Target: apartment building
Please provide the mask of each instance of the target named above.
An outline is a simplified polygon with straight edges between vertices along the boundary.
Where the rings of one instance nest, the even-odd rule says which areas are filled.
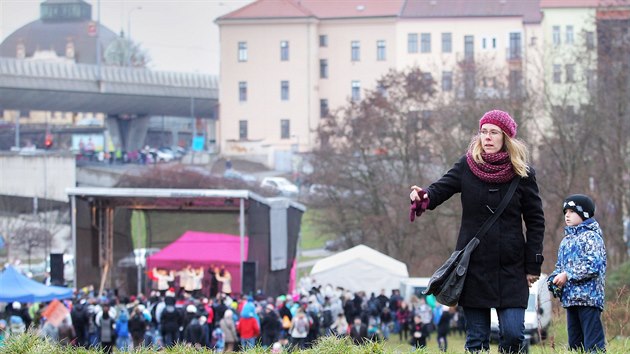
[[[577,109],[583,104],[588,103],[590,94],[596,90],[597,57],[597,10],[600,0],[541,0],[541,6],[544,16],[543,22],[544,44],[544,69],[545,92],[548,99],[548,104],[552,106],[571,106]]]
[[[221,152],[228,155],[241,154],[268,156],[270,166],[279,151],[308,151],[316,145],[315,131],[322,116],[352,100],[362,100],[365,90],[375,88],[376,80],[390,69],[403,69],[416,65],[431,74],[438,90],[454,91],[455,71],[461,62],[480,63],[485,67],[500,68],[500,72],[478,72],[467,78],[469,91],[458,94],[474,94],[478,87],[492,87],[496,80],[506,80],[513,89],[522,89],[530,66],[539,65],[542,31],[542,17],[538,1],[482,0],[409,0],[405,1],[349,0],[339,2],[311,0],[260,0],[217,19],[220,30],[221,59],[220,70],[220,130],[219,139]]]

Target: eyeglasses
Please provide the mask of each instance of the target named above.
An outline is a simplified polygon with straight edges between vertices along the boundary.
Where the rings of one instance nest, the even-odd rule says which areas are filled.
[[[479,131],[479,134],[485,136],[489,135],[490,136],[494,138],[495,137],[497,137],[502,134],[502,131],[498,130],[488,130],[484,129]]]

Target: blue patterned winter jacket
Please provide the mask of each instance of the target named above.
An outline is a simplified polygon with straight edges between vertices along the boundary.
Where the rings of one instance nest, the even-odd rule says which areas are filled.
[[[604,305],[604,291],[606,267],[606,250],[600,226],[594,218],[590,218],[576,226],[565,226],[565,235],[559,247],[558,258],[554,272],[548,277],[551,279],[563,271],[567,273],[567,281],[561,292],[562,307],[579,306],[585,306],[596,307],[603,311]]]

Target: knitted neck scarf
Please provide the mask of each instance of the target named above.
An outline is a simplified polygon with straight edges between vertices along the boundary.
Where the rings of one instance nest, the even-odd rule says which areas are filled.
[[[484,162],[479,164],[480,163],[475,162],[470,151],[468,151],[466,156],[468,165],[474,175],[481,179],[483,181],[489,183],[505,183],[511,180],[516,176],[509,156],[507,152],[500,152],[488,154],[489,153],[482,153],[482,158]]]

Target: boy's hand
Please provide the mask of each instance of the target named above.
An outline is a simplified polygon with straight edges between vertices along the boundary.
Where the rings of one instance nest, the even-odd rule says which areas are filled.
[[[566,272],[562,272],[560,273],[554,277],[553,282],[553,284],[557,285],[559,287],[563,287],[564,285],[567,281],[567,276]]]

